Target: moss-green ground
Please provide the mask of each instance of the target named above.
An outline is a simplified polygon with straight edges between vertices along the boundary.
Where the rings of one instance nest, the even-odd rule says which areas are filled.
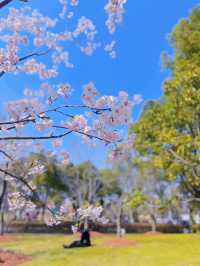
[[[0,243],[0,249],[11,250],[33,256],[33,261],[23,264],[23,266],[200,266],[200,235],[175,235],[177,234],[169,235],[162,234],[164,235],[128,235],[127,238],[136,242],[135,245],[123,247],[116,247],[106,246],[108,241],[117,238],[114,236],[109,235],[92,238],[94,247],[88,248],[66,250],[62,248],[62,244],[71,241],[74,237],[59,235],[25,235],[17,236],[15,241],[3,243]]]

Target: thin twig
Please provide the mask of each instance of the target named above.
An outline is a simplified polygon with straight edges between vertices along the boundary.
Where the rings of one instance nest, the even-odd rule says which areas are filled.
[[[40,140],[55,139],[61,138],[73,132],[73,130],[69,130],[71,131],[68,131],[62,134],[58,135],[42,136],[15,136],[4,137],[0,137],[0,141],[16,140]]]
[[[13,1],[14,0],[3,0],[0,4],[0,9],[4,7]]]
[[[11,156],[6,152],[2,150],[0,150],[0,154],[1,153],[6,157],[11,160],[13,160]]]

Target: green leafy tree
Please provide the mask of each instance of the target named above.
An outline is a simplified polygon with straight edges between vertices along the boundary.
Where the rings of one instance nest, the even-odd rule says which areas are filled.
[[[41,197],[43,202],[42,211],[42,219],[44,219],[45,213],[47,206],[49,200],[54,200],[55,203],[60,203],[62,200],[62,194],[68,192],[68,188],[64,182],[63,179],[61,168],[57,165],[56,158],[49,158],[47,155],[43,154],[34,154],[28,159],[31,161],[38,160],[42,161],[43,164],[45,168],[45,171],[41,174],[37,175],[34,180],[34,183],[37,188],[37,192],[40,196]]]
[[[92,204],[97,202],[101,193],[102,185],[101,176],[99,170],[90,162],[84,162],[84,163],[77,165],[70,164],[62,169],[63,176],[63,180],[68,189],[68,193],[69,197],[73,199],[73,201],[77,207],[83,206],[83,204],[87,202],[88,203]]]
[[[173,182],[166,181],[163,177],[163,172],[153,166],[147,162],[141,162],[137,165],[135,165],[135,169],[137,166],[137,175],[134,176],[137,181],[132,194],[128,197],[127,204],[128,206],[137,212],[140,219],[147,221],[152,225],[152,231],[156,231],[156,227],[158,218],[164,218],[168,221],[174,217],[179,218],[181,201],[179,197],[179,187],[177,183]]]
[[[164,82],[164,94],[159,101],[149,101],[145,107],[138,122],[134,125],[132,129],[137,135],[135,143],[135,147],[143,161],[144,158],[156,168],[163,170],[164,176],[169,180],[174,180],[178,177],[180,179],[183,190],[196,201],[200,200],[200,7],[193,10],[188,18],[181,20],[176,26],[170,36],[170,41],[174,51],[173,56],[163,54],[163,59],[165,66],[169,68],[171,75],[169,79]]]
[[[129,220],[132,220],[133,216],[129,211],[131,211],[127,204],[127,200],[129,196],[132,192],[134,184],[134,179],[133,166],[131,162],[127,161],[123,161],[119,160],[113,164],[111,169],[105,169],[102,173],[103,178],[102,178],[104,190],[105,210],[106,214],[110,221],[114,222],[116,225],[116,231],[118,236],[122,237],[122,223],[123,219],[126,215],[129,216]]]

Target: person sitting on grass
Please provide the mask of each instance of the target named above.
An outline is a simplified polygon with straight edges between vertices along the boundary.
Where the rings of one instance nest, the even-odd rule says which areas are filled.
[[[63,247],[66,248],[74,248],[83,247],[87,247],[91,246],[90,235],[90,233],[87,227],[85,229],[85,227],[84,223],[81,223],[79,227],[79,231],[81,232],[81,239],[77,241],[77,240],[73,242],[69,245],[65,245],[64,243]]]
[[[103,207],[100,205],[94,205],[86,203],[85,205],[84,205],[80,208],[74,209],[73,207],[72,217],[73,217],[75,221],[77,221],[79,226],[72,226],[72,229],[73,233],[77,233],[79,231],[81,234],[81,239],[73,242],[69,245],[63,245],[64,248],[86,247],[87,247],[91,246],[90,235],[90,227],[91,223],[95,223],[96,222],[105,224],[109,221],[103,216]],[[69,206],[69,201],[65,201],[63,205],[61,207],[61,211],[63,219],[69,215],[71,208],[67,207]]]

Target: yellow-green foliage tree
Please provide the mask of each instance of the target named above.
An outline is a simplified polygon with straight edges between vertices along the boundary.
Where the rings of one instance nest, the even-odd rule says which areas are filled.
[[[132,129],[137,135],[135,143],[135,147],[139,153],[141,157],[147,159],[156,167],[164,170],[165,179],[176,179],[178,176],[182,185],[189,195],[200,201],[200,7],[193,10],[188,18],[180,21],[173,30],[170,36],[170,41],[174,51],[173,56],[163,54],[163,60],[165,65],[171,72],[169,79],[164,82],[164,95],[157,101],[151,101],[146,105],[142,114],[138,122],[134,125]]]

